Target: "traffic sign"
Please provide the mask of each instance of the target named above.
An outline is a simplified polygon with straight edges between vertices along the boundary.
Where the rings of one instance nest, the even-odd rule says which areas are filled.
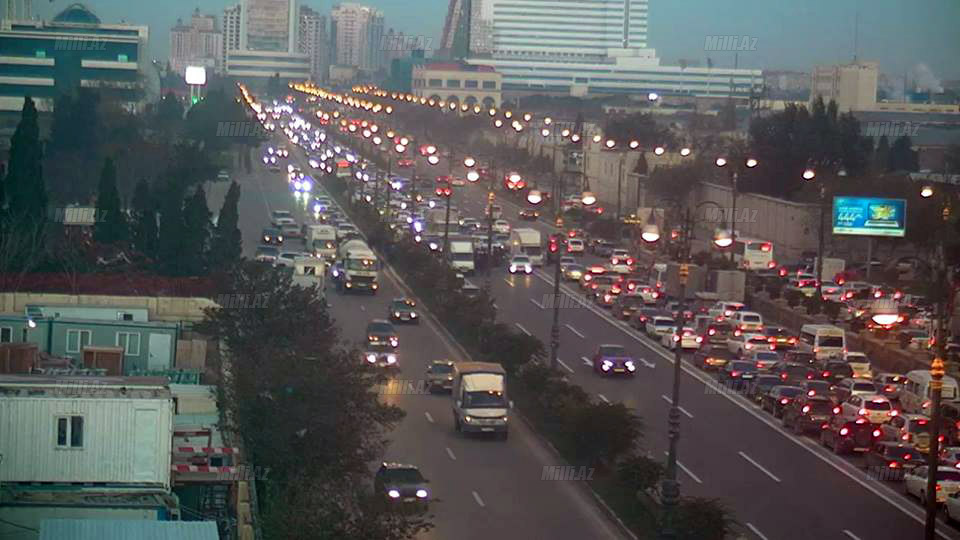
[[[680,279],[680,283],[685,285],[687,282],[689,274],[689,264],[681,264],[679,268],[678,274]]]

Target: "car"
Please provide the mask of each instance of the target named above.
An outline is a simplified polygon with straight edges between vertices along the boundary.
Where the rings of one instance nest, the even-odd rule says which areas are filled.
[[[929,452],[930,444],[930,419],[927,415],[912,413],[906,413],[895,416],[882,426],[884,433],[885,439],[911,445],[919,451],[925,453]]]
[[[578,256],[583,256],[585,249],[584,241],[579,238],[569,238],[566,242],[566,249],[567,253]]]
[[[843,301],[843,295],[840,285],[832,281],[824,281],[821,286],[821,293],[824,301],[833,302],[839,302]]]
[[[399,360],[398,355],[389,345],[383,344],[370,344],[363,353],[363,358],[368,364],[382,368],[389,369],[399,369]]]
[[[859,378],[872,379],[873,375],[870,361],[866,354],[859,352],[855,352],[851,351],[844,354],[844,359],[851,368],[854,378]]]
[[[565,281],[579,281],[585,270],[583,266],[578,264],[569,264],[565,265],[561,264],[561,270],[562,276]]]
[[[689,327],[685,327],[681,330],[677,330],[671,334],[666,334],[661,337],[661,345],[671,350],[676,350],[678,344],[682,350],[696,350],[700,348],[703,340],[702,336],[697,335],[694,329]]]
[[[288,219],[294,222],[293,216],[291,212],[286,210],[272,210],[271,213],[271,221],[274,223],[278,223],[278,220],[283,219]]]
[[[279,228],[284,238],[303,238],[303,233],[302,229],[298,224],[294,223],[288,223],[283,225]]]
[[[960,469],[960,447],[955,446],[940,447],[940,460],[941,464],[948,465]],[[956,516],[960,518],[960,515]]]
[[[755,363],[741,360],[734,360],[727,363],[724,367],[722,372],[722,378],[726,384],[733,386],[751,382],[756,377],[758,371]]]
[[[852,368],[846,362],[832,360],[824,363],[820,371],[820,377],[821,379],[835,383],[847,378],[852,378],[853,374]]]
[[[636,371],[636,364],[633,358],[622,345],[612,344],[604,344],[598,346],[597,350],[593,356],[592,361],[593,368],[596,373],[612,375],[618,374],[630,376],[634,375]]]
[[[774,345],[777,350],[785,350],[794,348],[797,343],[797,337],[793,335],[785,328],[772,326],[762,328],[762,333],[766,336],[769,342]]]
[[[895,441],[886,440],[876,442],[864,455],[864,466],[871,478],[893,481],[903,481],[905,471],[924,465],[924,459],[912,446]]]
[[[888,422],[898,413],[887,398],[881,395],[863,395],[855,394],[850,396],[835,408],[836,413],[849,419],[854,419],[860,417],[866,418],[873,424],[882,424]]]
[[[807,380],[800,382],[799,386],[804,389],[805,394],[810,397],[817,396],[822,396],[833,400],[833,385],[827,381],[819,380]]]
[[[634,328],[646,332],[646,325],[648,320],[653,317],[659,315],[669,316],[659,309],[654,307],[643,307],[636,311],[632,317],[630,323]]]
[[[605,293],[612,292],[613,286],[619,283],[619,279],[614,275],[605,274],[594,277],[585,288],[587,296],[595,299],[596,297]]]
[[[509,234],[511,229],[510,224],[505,220],[499,219],[493,222],[493,231],[496,233],[505,234]]]
[[[292,268],[294,265],[294,261],[299,258],[312,258],[312,254],[304,252],[294,251],[281,251],[274,263],[275,266],[282,267],[288,267]]]
[[[464,178],[456,176],[455,176],[451,178],[450,183],[452,186],[461,187],[466,185]]]
[[[400,322],[406,322],[415,324],[419,324],[420,320],[419,315],[415,308],[417,303],[409,298],[402,297],[398,298],[394,298],[388,308],[388,318],[393,321]]]
[[[610,311],[614,317],[623,320],[630,320],[637,311],[645,305],[643,298],[637,294],[631,294],[623,293],[616,296]]]
[[[531,259],[526,256],[517,255],[511,258],[508,268],[510,274],[532,274],[533,270]]]
[[[814,353],[795,350],[789,350],[784,352],[784,361],[787,362],[807,365],[813,367],[816,363],[816,359]]]
[[[483,224],[478,220],[474,218],[464,218],[459,221],[459,226],[461,230],[470,231],[477,231],[483,229]]]
[[[901,389],[905,384],[907,379],[905,375],[890,373],[879,373],[873,379],[883,395],[893,400],[899,399]]]
[[[752,350],[749,354],[745,355],[745,359],[755,362],[759,370],[764,371],[768,370],[779,362],[780,362],[780,358],[775,351]]]
[[[539,211],[531,209],[521,209],[518,214],[518,217],[522,220],[531,221],[535,221],[539,219],[540,215]]]
[[[590,246],[590,249],[593,254],[602,257],[610,257],[617,245],[611,241],[602,239],[594,239]]]
[[[605,275],[607,273],[607,269],[601,265],[592,265],[587,267],[580,280],[579,285],[582,290],[587,290],[592,280],[599,276]]]
[[[279,229],[286,225],[291,225],[289,224],[297,225],[296,221],[292,216],[287,215],[287,216],[274,217],[271,221],[271,226]]]
[[[782,360],[770,367],[769,372],[778,376],[783,384],[790,385],[798,384],[804,381],[816,379],[817,372],[808,365],[782,361]]]
[[[453,382],[454,362],[447,360],[434,360],[428,366],[426,372],[427,385],[430,392],[441,391],[451,391],[453,386]]]
[[[851,377],[846,377],[835,383],[834,388],[834,392],[838,399],[843,401],[852,395],[873,395],[878,393],[876,385],[870,381],[859,379],[855,379]]]
[[[389,344],[395,350],[399,345],[399,339],[396,331],[394,327],[388,320],[382,319],[373,319],[368,324],[366,328],[367,344],[371,346],[385,345]]]
[[[738,333],[761,333],[763,330],[763,321],[762,317],[759,313],[747,311],[738,311],[733,314],[730,320],[733,325],[735,330],[734,335],[738,335]]]
[[[761,334],[757,334],[745,333],[747,334],[735,335],[728,338],[727,343],[729,350],[738,356],[743,357],[754,350],[773,350],[773,346],[769,344],[765,336]]]
[[[694,354],[693,363],[702,370],[720,370],[730,361],[734,360],[734,356],[725,346],[713,345],[707,345],[702,347]]]
[[[733,326],[728,322],[722,321],[720,322],[712,322],[706,326],[705,337],[705,342],[726,345],[728,339],[733,336],[734,331]]]
[[[708,311],[708,314],[715,317],[718,322],[726,320],[732,317],[735,313],[746,309],[745,304],[739,302],[719,301],[714,304]]]
[[[781,416],[783,427],[791,430],[797,434],[816,432],[826,428],[832,417],[833,402],[830,398],[820,395],[811,396],[803,392],[784,408]]]
[[[761,403],[763,395],[779,384],[779,379],[769,374],[759,372],[749,384],[746,389],[748,398],[758,404]]]
[[[960,492],[960,470],[953,467],[940,465],[936,469],[936,502],[945,503],[947,498]],[[922,506],[926,504],[926,496],[927,480],[930,473],[928,466],[922,465],[905,472],[903,477],[905,495],[918,497]]]
[[[414,166],[414,159],[405,158],[397,160],[397,167],[402,168],[409,168]]]
[[[633,266],[636,262],[627,249],[619,248],[614,248],[610,256],[610,263],[615,266],[620,265]]]
[[[428,480],[424,478],[417,467],[413,465],[390,462],[383,462],[376,473],[374,481],[374,489],[380,499],[389,504],[399,504],[408,505],[412,504],[423,505],[429,501],[430,493],[427,487]]]
[[[760,405],[762,409],[768,411],[776,418],[780,418],[785,408],[794,400],[803,395],[803,389],[795,386],[781,385],[776,385],[768,390],[761,398]]]
[[[277,247],[269,245],[259,245],[256,250],[254,260],[260,262],[264,262],[272,264],[276,262],[279,256],[279,250]]]
[[[932,347],[932,339],[928,331],[920,329],[905,329],[900,332],[897,339],[902,349],[926,350]]]
[[[283,235],[279,229],[274,228],[263,228],[261,236],[261,240],[263,244],[272,245],[282,245],[284,241]]]
[[[645,331],[648,336],[655,339],[660,339],[665,335],[670,335],[675,331],[676,323],[672,317],[660,315],[658,315],[648,319],[645,326]]]
[[[870,450],[874,444],[882,438],[882,432],[879,426],[876,426],[863,417],[853,420],[847,419],[840,415],[834,415],[828,423],[827,427],[821,430],[820,435],[821,444],[832,449],[837,454],[844,454],[854,452],[865,452]]]

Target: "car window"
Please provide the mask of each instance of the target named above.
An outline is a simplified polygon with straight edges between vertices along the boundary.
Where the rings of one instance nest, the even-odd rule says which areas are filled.
[[[626,356],[625,350],[622,346],[614,345],[604,346],[599,347],[599,354],[602,356]]]
[[[424,479],[419,470],[411,468],[397,468],[395,469],[387,469],[382,477],[388,482],[394,482],[402,484],[415,484],[422,483]]]
[[[960,471],[955,471],[937,470],[937,481],[943,481],[960,482]]]
[[[867,410],[874,411],[888,411],[892,409],[890,402],[885,400],[879,401],[866,401],[863,407]]]
[[[394,330],[392,325],[388,323],[370,323],[368,326],[368,332],[373,333],[392,333]]]
[[[864,391],[875,392],[877,387],[872,383],[862,382],[858,382],[853,384],[853,390],[858,391]]]

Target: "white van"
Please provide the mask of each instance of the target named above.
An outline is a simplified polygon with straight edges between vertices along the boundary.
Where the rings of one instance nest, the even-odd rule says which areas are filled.
[[[844,330],[836,326],[824,324],[806,324],[801,327],[797,347],[800,352],[812,352],[817,360],[824,360],[834,358],[842,358],[846,350],[846,336]]]
[[[931,412],[930,401],[930,387],[932,379],[929,370],[915,370],[907,373],[906,381],[901,390],[899,400],[904,412],[925,414],[929,416]],[[941,403],[957,403],[960,399],[958,399],[958,383],[952,376],[942,376]]]

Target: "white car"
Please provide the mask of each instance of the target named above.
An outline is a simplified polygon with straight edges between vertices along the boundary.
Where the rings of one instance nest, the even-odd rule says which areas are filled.
[[[585,250],[585,246],[583,240],[578,238],[571,238],[567,240],[567,252],[571,254],[580,256],[584,254]]]
[[[616,265],[624,264],[630,266],[631,266],[635,263],[635,259],[630,255],[628,250],[620,248],[615,248],[612,252],[610,259],[611,264]]]
[[[960,470],[954,467],[940,465],[937,469],[937,484],[939,488],[936,492],[937,503],[945,503],[949,497],[960,492]],[[919,498],[922,505],[926,505],[926,485],[929,470],[927,466],[921,466],[904,472],[904,487],[905,493]]]
[[[945,516],[948,522],[955,522],[960,520],[960,491],[947,496],[944,507]]]
[[[493,231],[496,233],[505,234],[509,234],[511,229],[510,225],[507,221],[498,219],[494,221],[493,226]]]
[[[509,272],[512,274],[532,274],[533,268],[532,263],[530,258],[526,256],[515,256],[510,260],[509,267]]]
[[[734,327],[736,333],[757,333],[763,331],[763,321],[762,317],[759,313],[747,311],[737,311],[729,318]]]
[[[702,336],[697,335],[694,329],[689,327],[684,327],[682,331],[663,335],[661,338],[661,345],[671,350],[676,350],[678,343],[682,350],[699,350],[703,340]]]
[[[275,217],[272,221],[273,226],[276,228],[282,228],[283,226],[292,225],[297,226],[296,220],[291,217]]]
[[[735,335],[728,338],[727,342],[728,350],[739,357],[743,357],[755,350],[775,350],[775,345],[769,343],[768,339],[764,334],[744,333],[738,336]]]
[[[861,417],[867,418],[871,423],[880,424],[890,421],[896,413],[889,399],[884,396],[876,394],[870,395],[859,395],[852,395],[839,405],[841,415],[845,418],[854,419]]]
[[[869,358],[863,352],[848,352],[843,356],[851,369],[855,378],[860,378],[873,379],[873,374]]]
[[[672,335],[676,330],[676,323],[671,317],[665,316],[655,316],[648,318],[644,329],[648,336],[656,339],[660,339],[665,335]]]
[[[822,297],[825,301],[836,302],[841,302],[843,299],[843,292],[842,294],[841,286],[831,281],[822,283],[821,287]]]
[[[738,302],[719,301],[711,307],[708,313],[713,317],[715,317],[718,322],[721,322],[731,317],[736,313],[745,309],[746,308],[745,304]]]
[[[293,217],[291,212],[286,210],[275,210],[271,212],[271,219],[274,223],[278,223],[278,219],[288,219],[293,221]]]
[[[280,267],[293,267],[295,259],[302,258],[312,257],[310,253],[299,252],[284,251],[279,253],[273,265]]]

